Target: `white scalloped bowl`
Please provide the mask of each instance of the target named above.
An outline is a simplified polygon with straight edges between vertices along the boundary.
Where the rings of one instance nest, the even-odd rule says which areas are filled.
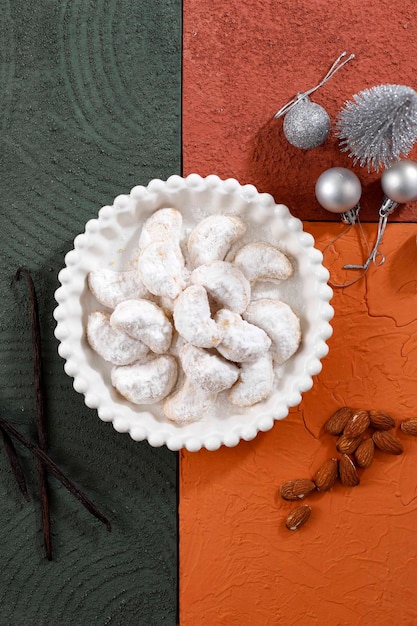
[[[299,405],[302,393],[313,387],[313,376],[321,371],[321,360],[328,352],[326,341],[333,332],[329,322],[333,316],[333,309],[329,303],[333,293],[328,284],[329,274],[322,264],[322,253],[314,247],[314,238],[303,230],[301,221],[293,217],[285,205],[276,205],[271,195],[258,192],[253,185],[241,185],[234,179],[222,180],[214,175],[203,178],[195,173],[185,178],[175,175],[164,181],[155,178],[146,186],[137,186],[127,195],[117,196],[113,205],[102,207],[97,218],[87,222],[84,233],[74,239],[74,248],[65,257],[65,267],[58,276],[61,285],[54,294],[58,305],[53,314],[57,322],[55,335],[60,342],[58,351],[65,361],[64,369],[73,379],[74,389],[85,396],[85,402],[88,407],[96,409],[101,420],[112,423],[116,431],[129,433],[134,440],[147,440],[153,446],[165,445],[172,450],[186,449],[195,452],[203,447],[213,451],[222,445],[235,446],[241,439],[252,440],[258,432],[271,430],[275,420],[286,418],[290,407]],[[280,285],[280,299],[288,303],[301,318],[302,342],[296,354],[283,365],[282,375],[269,399],[249,408],[239,409],[220,397],[211,411],[199,421],[185,425],[172,424],[163,414],[160,405],[135,406],[120,396],[110,384],[111,366],[93,352],[86,341],[85,330],[89,312],[100,307],[88,289],[86,280],[89,272],[97,268],[128,269],[138,241],[138,235],[145,220],[156,210],[166,206],[176,207],[182,214],[185,229],[191,229],[197,222],[211,214],[238,215],[247,225],[248,229],[242,241],[263,240],[276,245],[291,258],[295,267],[294,276]]]

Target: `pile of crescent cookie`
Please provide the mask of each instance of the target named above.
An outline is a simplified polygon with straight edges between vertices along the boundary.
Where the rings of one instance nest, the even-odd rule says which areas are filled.
[[[163,412],[168,419],[180,424],[198,420],[210,410],[220,393],[226,392],[230,403],[242,407],[251,406],[267,398],[273,390],[275,369],[289,359],[298,349],[301,339],[300,320],[289,305],[276,298],[254,297],[253,286],[261,281],[280,283],[293,276],[293,265],[286,255],[275,246],[261,241],[242,241],[247,230],[245,223],[237,216],[213,215],[201,220],[194,228],[185,229],[180,211],[173,208],[160,208],[145,221],[139,236],[135,262],[131,269],[117,272],[109,269],[96,269],[88,274],[88,285],[95,298],[105,309],[90,312],[86,332],[89,345],[99,356],[112,364],[111,383],[124,398],[137,405],[152,404],[163,401]]]

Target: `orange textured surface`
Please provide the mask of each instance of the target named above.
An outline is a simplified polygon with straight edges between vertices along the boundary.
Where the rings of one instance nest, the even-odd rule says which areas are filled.
[[[198,0],[184,0],[183,69],[183,127],[184,173],[196,172],[202,175],[216,173],[222,177],[235,177],[242,183],[253,183],[260,191],[272,193],[278,202],[287,204],[295,216],[309,220],[338,220],[319,206],[314,196],[314,182],[325,169],[336,166],[352,168],[352,160],[338,149],[338,141],[333,135],[321,147],[303,151],[290,145],[282,133],[282,119],[273,120],[274,114],[295,95],[317,85],[339,54],[345,50],[357,56],[312,96],[312,100],[325,107],[333,123],[344,102],[363,89],[386,83],[403,84],[416,88],[415,63],[417,48],[416,0],[402,0],[394,5],[390,0],[350,0],[346,2],[318,0],[237,0],[202,2]],[[354,169],[363,184],[362,220],[375,221],[382,197],[378,175],[356,165]],[[395,211],[390,221],[414,221],[417,216],[417,202]],[[415,148],[409,157],[417,158]]]
[[[332,303],[335,309],[334,333],[329,342],[330,351],[311,391],[304,395],[303,402],[269,432],[258,435],[256,440],[214,452],[181,453],[180,510],[180,585],[182,626],[201,623],[201,615],[209,626],[296,625],[413,625],[417,623],[417,580],[415,576],[417,509],[417,438],[399,433],[405,454],[397,457],[377,452],[370,469],[360,471],[361,485],[349,489],[339,483],[328,493],[315,493],[305,501],[313,507],[310,521],[296,533],[285,529],[285,517],[295,504],[283,501],[278,494],[279,484],[291,479],[312,477],[323,461],[335,454],[335,437],[321,433],[323,422],[339,407],[346,404],[367,409],[378,408],[390,413],[397,422],[417,414],[417,281],[415,277],[417,224],[391,224],[387,229],[383,247],[387,262],[379,268],[372,266],[364,279],[347,289],[336,290]],[[333,280],[344,280],[341,263],[358,259],[358,239],[352,230],[329,251],[329,265]],[[312,233],[321,249],[340,231],[341,225],[310,223],[305,228]],[[375,226],[367,223],[365,229],[371,240],[375,233]]]
[[[417,439],[400,434],[405,453],[397,458],[377,452],[371,468],[361,471],[361,485],[351,489],[338,484],[327,494],[314,493],[308,500],[313,510],[307,526],[292,534],[283,522],[292,505],[278,496],[279,485],[288,479],[311,477],[325,459],[334,454],[335,438],[321,434],[321,426],[334,410],[344,404],[386,410],[397,420],[417,415],[417,268],[416,224],[395,223],[417,220],[417,202],[399,208],[390,218],[381,249],[388,259],[382,267],[372,266],[364,279],[345,290],[336,290],[332,303],[335,309],[329,355],[323,360],[323,369],[297,409],[267,432],[232,449],[222,448],[216,452],[180,453],[180,592],[181,626],[205,623],[214,626],[370,626],[414,626],[417,622],[415,562],[417,554]],[[343,49],[357,56],[311,97],[326,108],[333,120],[345,101],[363,89],[388,82],[415,87],[416,11],[415,0],[403,0],[395,6],[386,0],[337,2],[318,0],[231,0],[227,2],[184,0],[183,71],[183,172],[232,177],[271,193],[277,202],[287,204],[293,214],[306,221],[305,229],[313,234],[321,250],[344,228],[314,200],[315,179],[330,166],[352,167],[363,183],[362,221],[376,221],[382,196],[378,175],[355,166],[346,154],[341,153],[334,135],[318,148],[304,152],[289,145],[282,132],[282,120],[273,120],[274,113],[294,95],[317,84]],[[344,263],[357,263],[364,255],[357,229],[353,229],[326,252],[326,263],[335,282],[343,282],[353,274],[340,269]],[[375,240],[376,224],[364,224],[371,243]],[[409,157],[417,159],[415,148]]]

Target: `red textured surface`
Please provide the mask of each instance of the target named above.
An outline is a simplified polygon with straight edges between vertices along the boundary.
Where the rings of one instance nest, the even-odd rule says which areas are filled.
[[[312,96],[312,100],[325,107],[333,122],[344,102],[363,89],[386,83],[406,84],[416,89],[415,66],[417,31],[417,11],[415,0],[402,0],[396,3],[386,0],[349,0],[345,2],[318,0],[238,0],[202,2],[198,0],[184,0],[183,71],[183,135],[184,173],[196,172],[202,175],[216,173],[222,177],[235,177],[242,183],[253,183],[260,191],[272,193],[278,202],[287,204],[295,216],[309,220],[338,220],[319,206],[314,195],[315,181],[324,170],[336,166],[352,168],[352,160],[339,150],[337,139],[333,135],[319,148],[303,151],[287,143],[282,131],[282,119],[273,120],[276,111],[299,92],[305,91],[319,82],[342,50],[357,56]],[[376,220],[382,196],[378,175],[357,166],[353,169],[363,183],[362,214],[362,220]],[[411,203],[392,214],[391,221],[416,221],[417,203]],[[415,148],[409,157],[417,158]]]
[[[335,438],[322,432],[322,424],[338,408],[346,404],[367,409],[379,408],[391,414],[397,422],[416,415],[417,339],[417,282],[415,278],[417,224],[395,224],[388,226],[383,248],[388,258],[382,267],[371,267],[366,278],[347,289],[334,291],[335,315],[329,353],[311,391],[304,395],[303,402],[269,432],[260,434],[251,442],[241,442],[235,449],[222,448],[216,452],[181,453],[180,558],[181,626],[200,624],[202,615],[209,626],[269,626],[282,625],[319,626],[414,626],[417,622],[417,579],[415,575],[417,508],[417,438],[399,433],[405,453],[397,458],[377,452],[370,469],[360,471],[361,485],[350,489],[338,484],[327,493],[315,493],[306,500],[312,507],[311,519],[298,533],[285,529],[285,518],[295,504],[281,500],[278,490],[281,483],[297,478],[311,478],[325,459],[335,456]],[[352,260],[358,252],[356,235],[352,231],[338,241],[328,260],[333,280],[342,281],[341,261]],[[341,230],[338,224],[306,224],[321,249]],[[372,237],[373,224],[366,224],[366,233]]]
[[[391,223],[417,220],[417,202],[399,209],[391,216],[381,249],[388,258],[381,268],[371,267],[366,278],[346,290],[336,290],[332,303],[335,309],[330,350],[312,390],[304,395],[303,402],[270,431],[231,449],[223,448],[216,452],[180,453],[180,590],[181,626],[205,623],[215,626],[370,626],[414,626],[417,622],[415,562],[417,514],[417,439],[401,437],[406,452],[401,457],[388,457],[378,453],[371,468],[361,473],[361,486],[349,490],[339,485],[328,494],[315,494],[310,501],[314,511],[308,524],[296,534],[288,532],[283,522],[291,506],[280,499],[276,491],[284,480],[312,476],[324,459],[334,454],[334,438],[321,436],[321,424],[342,404],[387,410],[397,420],[416,415],[417,341],[416,225]],[[183,172],[236,178],[273,194],[277,202],[287,204],[294,215],[309,221],[304,227],[314,235],[321,250],[343,229],[315,201],[314,184],[321,172],[332,166],[353,167],[350,158],[340,152],[335,137],[315,150],[301,151],[289,145],[282,134],[282,120],[273,120],[274,113],[297,93],[317,84],[343,49],[357,56],[311,98],[326,107],[333,121],[343,103],[362,89],[385,83],[401,83],[415,87],[416,7],[414,0],[400,2],[349,0],[345,2],[305,0],[203,2],[184,0],[183,105]],[[335,282],[345,281],[348,276],[340,267],[360,259],[358,231],[353,229],[330,248],[325,260]],[[382,196],[378,176],[356,166],[354,170],[363,182],[362,220],[375,221]],[[376,234],[375,224],[364,225],[372,243]]]

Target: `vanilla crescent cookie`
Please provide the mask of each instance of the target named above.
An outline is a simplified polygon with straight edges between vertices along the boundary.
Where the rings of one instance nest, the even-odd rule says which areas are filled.
[[[172,298],[176,298],[186,286],[184,259],[179,246],[170,242],[157,241],[151,243],[141,251],[138,261],[138,269],[139,275],[148,290],[154,295]]]
[[[264,330],[242,319],[241,316],[226,309],[221,309],[215,314],[214,318],[222,334],[222,339],[217,348],[218,352],[228,360],[241,363],[255,360],[268,351],[271,345],[271,340]]]
[[[251,302],[243,316],[245,320],[263,329],[268,335],[272,341],[271,352],[274,360],[277,364],[281,364],[291,357],[295,353],[299,346],[301,339],[300,321],[298,317],[287,304],[278,300],[266,299],[260,299]]]
[[[219,215],[214,215],[202,220],[192,231],[189,236],[187,245],[191,264],[194,267],[212,262],[216,260],[223,260],[225,256],[232,244],[242,237],[246,230],[245,224],[238,217]]]
[[[170,242],[179,246],[181,236],[182,220],[182,216],[180,212],[173,208],[161,208],[154,213],[144,222],[139,239],[139,249],[141,250],[148,246],[150,243],[158,241],[166,242]]]
[[[103,305],[113,309],[121,302],[127,299],[134,298],[142,298],[152,296],[149,292],[135,270],[131,270],[118,272],[108,269],[96,269],[88,273],[88,285],[90,290],[96,299]]]
[[[243,407],[251,406],[265,399],[269,396],[273,389],[274,377],[273,362],[271,354],[268,352],[260,357],[255,361],[242,364],[240,371],[239,379],[229,392],[229,399],[234,404]]]
[[[274,246],[265,242],[255,242],[247,244],[238,250],[234,258],[233,262],[243,273],[251,283],[258,280],[265,281],[280,281],[288,279],[293,273],[294,269],[290,261],[287,256]]]
[[[130,336],[141,341],[149,347],[152,352],[159,354],[165,353],[170,348],[172,337],[172,325],[161,308],[154,303],[144,299],[131,299],[120,303],[113,312],[110,318],[111,327],[121,330]]]
[[[250,301],[251,291],[250,283],[239,268],[228,262],[224,261],[214,261],[214,262],[198,267],[191,273],[190,282],[196,285],[202,285],[213,299],[216,302],[223,307],[240,314],[246,309]]]
[[[174,325],[179,334],[189,342],[198,347],[205,348],[216,347],[222,338],[216,323],[211,317],[210,308],[207,293],[202,285],[189,285],[180,295],[176,300],[173,313]]]
[[[94,311],[89,314],[87,322],[86,336],[89,344],[94,351],[105,360],[115,365],[128,365],[144,357],[148,353],[149,349],[145,344],[131,337],[122,331],[112,328],[110,324],[110,314],[102,311]]]
[[[212,353],[188,343],[180,351],[179,355],[182,367],[186,376],[198,386],[207,391],[216,393],[229,388],[235,383],[239,375],[239,368],[235,365],[227,361],[218,355]]]
[[[160,355],[147,360],[129,365],[113,368],[111,374],[111,382],[118,392],[129,401],[135,404],[153,404],[165,398],[171,391],[176,383],[178,371],[176,359],[170,355]]]
[[[182,386],[166,399],[163,405],[163,411],[168,419],[179,424],[182,424],[196,421],[202,418],[207,411],[212,407],[216,399],[217,394],[203,389],[185,376]]]

